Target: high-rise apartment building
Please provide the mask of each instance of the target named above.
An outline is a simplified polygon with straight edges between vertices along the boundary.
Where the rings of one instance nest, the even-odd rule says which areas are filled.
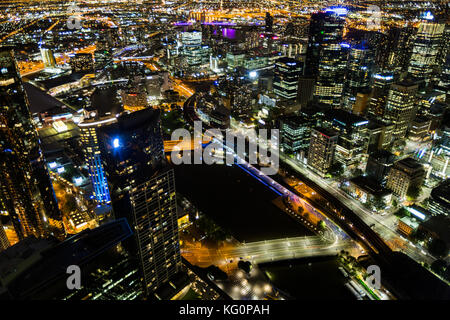
[[[394,124],[393,139],[396,140],[400,140],[405,138],[409,125],[416,115],[417,111],[417,101],[416,94],[418,89],[418,85],[412,82],[404,81],[392,85],[389,91],[385,111],[383,117],[383,119]]]
[[[310,146],[309,146],[307,163],[309,168],[316,172],[321,176],[325,176],[332,164],[334,159],[335,152],[336,146],[338,139],[338,134],[334,131],[329,129],[323,128],[315,128],[311,130]]]
[[[60,238],[65,235],[65,231],[53,188],[42,151],[37,133],[32,123],[28,101],[16,63],[13,51],[3,47],[0,51],[0,211],[7,216],[19,239],[33,235],[37,237],[52,234]]]
[[[127,245],[140,261],[143,280],[146,293],[150,294],[167,281],[180,270],[181,259],[179,246],[177,221],[175,184],[173,170],[165,166],[163,143],[158,110],[146,109],[128,114],[123,114],[117,118],[117,122],[98,128],[101,153],[110,188],[113,210],[116,217],[126,217],[130,223],[135,233],[134,240]]]
[[[117,121],[115,115],[111,116],[98,117],[95,111],[86,112],[83,120],[78,125],[81,132],[81,141],[83,148],[85,163],[88,167],[89,177],[91,181],[93,191],[92,194],[98,204],[109,204],[111,201],[108,184],[101,157],[97,131],[100,127]]]
[[[437,60],[445,27],[445,24],[434,20],[434,18],[430,12],[427,12],[420,23],[414,41],[408,70],[408,74],[415,80],[425,80],[426,83],[433,79],[435,68],[437,65]]]

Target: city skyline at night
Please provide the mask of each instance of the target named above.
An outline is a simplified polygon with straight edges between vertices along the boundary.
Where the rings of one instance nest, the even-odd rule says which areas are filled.
[[[290,307],[289,301],[339,301],[356,304],[358,300],[450,300],[450,195],[448,191],[450,171],[450,19],[448,3],[441,1],[321,1],[229,0],[199,1],[107,0],[103,1],[13,0],[0,2],[0,300],[140,301],[158,306],[160,300],[172,300],[175,314],[212,317],[216,315],[275,315],[274,300]],[[215,309],[204,303],[213,300]],[[247,302],[233,305],[232,300]]]

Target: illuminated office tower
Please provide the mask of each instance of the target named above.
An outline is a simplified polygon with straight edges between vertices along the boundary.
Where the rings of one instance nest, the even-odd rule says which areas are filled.
[[[324,125],[338,133],[339,137],[336,147],[335,159],[344,165],[344,166],[357,165],[365,162],[369,143],[368,125],[369,121],[362,117],[347,111],[337,109],[335,110],[331,110],[325,113]]]
[[[284,57],[286,58],[281,58],[276,61],[275,65],[273,85],[274,92],[277,97],[284,100],[296,100],[298,93],[298,82],[302,71],[301,67],[300,62],[294,59]]]
[[[447,179],[434,188],[432,190],[428,199],[428,210],[434,214],[432,215],[443,215],[450,216],[450,179]]]
[[[93,189],[93,196],[97,203],[102,204],[109,204],[111,201],[108,185],[101,158],[101,155],[98,140],[97,130],[102,126],[116,121],[116,117],[112,116],[98,117],[96,111],[91,114],[87,111],[84,118],[78,125],[81,132],[81,142],[83,147],[85,162],[88,168],[89,175]]]
[[[307,162],[308,167],[322,176],[322,177],[326,175],[334,160],[335,151],[338,140],[338,134],[334,131],[330,129],[324,128],[313,128],[311,132],[310,144],[309,146]]]
[[[343,107],[347,110],[351,111],[356,99],[358,93],[365,93],[369,90],[374,62],[374,55],[373,50],[364,43],[359,44],[351,47],[349,53],[347,66],[343,91]]]
[[[445,26],[445,24],[435,21],[431,13],[427,12],[423,17],[423,19],[419,25],[413,45],[408,71],[408,73],[414,80],[424,80],[427,84],[433,77],[433,72],[437,65],[437,59]]]
[[[416,94],[419,86],[415,83],[404,81],[392,85],[389,91],[383,120],[390,122],[394,124],[393,139],[395,141],[404,139],[409,126],[411,122],[415,117],[417,112],[417,101]]]
[[[56,62],[55,58],[51,49],[45,48],[40,48],[40,50],[42,58],[44,65],[45,68],[53,68],[56,66]]]
[[[312,75],[316,76],[316,82],[313,96],[318,102],[332,105],[337,107],[340,106],[347,58],[348,45],[342,44],[343,29],[345,20],[340,17],[334,12],[321,12],[311,15],[308,45],[306,60],[306,68],[305,75]]]
[[[182,55],[186,57],[186,61],[189,66],[199,66],[202,62],[202,31],[190,31],[188,32],[182,32],[180,38],[181,51]]]
[[[301,156],[306,153],[309,145],[310,136],[311,132],[311,125],[314,121],[305,117],[299,116],[291,116],[289,117],[285,117],[280,120],[281,146],[282,151],[287,152],[285,153],[296,155],[297,157]]]
[[[2,48],[0,52],[0,195],[0,211],[5,212],[19,239],[33,235],[39,237],[52,234],[60,238],[65,235],[61,213],[58,207],[55,195],[37,133],[32,123],[28,102],[18,70],[12,49]]]
[[[337,15],[330,12],[318,12],[311,15],[309,29],[307,54],[306,57],[305,75],[317,75],[320,59],[320,53],[326,44],[338,44],[342,42],[344,23],[345,21]]]
[[[383,40],[378,44],[377,48],[376,63],[381,73],[388,72],[393,72],[397,78],[408,70],[408,66],[411,53],[411,49],[414,38],[414,27],[400,27],[394,26],[389,28],[389,29],[385,35],[382,34]]]
[[[181,262],[178,234],[174,173],[165,163],[163,144],[158,110],[146,109],[127,114],[118,117],[116,122],[99,128],[99,141],[111,194],[113,210],[116,217],[126,217],[135,233],[134,240],[127,244],[130,251],[134,253],[141,263],[141,268],[145,292],[149,295],[166,282],[180,270]]]
[[[374,78],[372,93],[368,110],[368,115],[372,118],[382,118],[384,114],[388,94],[392,84],[394,83],[394,77],[392,73],[378,73],[373,76],[373,80]]]
[[[319,66],[319,74],[317,79],[313,96],[318,102],[331,105],[334,107],[340,107],[341,102],[347,55],[347,48],[345,45],[335,44],[330,44],[323,49]]]

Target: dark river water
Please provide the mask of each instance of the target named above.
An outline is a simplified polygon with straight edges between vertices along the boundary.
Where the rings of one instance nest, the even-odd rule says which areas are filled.
[[[254,178],[236,166],[216,165],[179,165],[174,167],[176,178],[176,190],[190,200],[196,207],[222,227],[230,231],[237,240],[247,242],[274,239],[283,237],[306,236],[313,235],[310,231],[294,220],[275,206],[272,201],[279,196]],[[336,257],[317,257],[261,264],[260,268],[269,273],[271,281],[275,286],[295,299],[339,299],[343,300],[354,299],[353,295],[344,287],[345,279],[338,269],[338,263]]]
[[[271,202],[279,196],[277,194],[236,166],[216,165],[179,165],[174,167],[176,175],[176,190],[188,198],[198,209],[211,218],[220,226],[230,231],[237,240],[247,242],[308,235],[313,235],[310,231],[295,221]]]

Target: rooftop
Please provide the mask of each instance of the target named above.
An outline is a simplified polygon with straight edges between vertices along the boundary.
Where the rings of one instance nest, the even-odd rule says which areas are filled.
[[[406,216],[402,218],[401,217],[400,221],[413,229],[417,229],[419,225],[419,223],[415,218],[411,218]]]
[[[45,92],[39,88],[27,82],[26,81],[23,85],[29,100],[30,106],[30,113],[40,113],[58,108],[63,108],[64,104]]]
[[[69,265],[76,265],[81,266],[90,261],[103,252],[111,248],[132,235],[132,231],[124,217],[110,222],[92,230],[88,229],[69,238],[62,242],[42,240],[31,238],[22,241],[0,253],[0,270],[9,270],[9,272],[4,271],[0,274],[2,285],[7,286],[10,293],[15,297],[24,297],[36,290],[66,275],[66,270]]]
[[[327,137],[328,138],[336,136],[338,136],[338,133],[335,131],[334,130],[322,127],[316,127],[313,129],[321,133]]]
[[[397,167],[405,167],[409,169],[423,169],[423,166],[417,161],[412,158],[406,158],[396,162],[395,165]]]
[[[447,179],[432,190],[430,195],[432,199],[440,204],[450,210],[450,179]]]
[[[371,178],[367,176],[357,176],[359,177],[352,178],[350,181],[374,196],[383,196],[387,195],[391,193],[392,192],[382,186],[374,180]]]
[[[432,232],[437,234],[440,239],[444,241],[447,245],[450,245],[450,216],[438,215],[437,216],[433,216],[428,219],[421,224],[422,227]]]
[[[368,124],[368,120],[365,118],[349,112],[339,109],[333,109],[326,113],[326,116],[330,121],[337,122],[347,127],[352,126],[360,126],[358,125]]]

